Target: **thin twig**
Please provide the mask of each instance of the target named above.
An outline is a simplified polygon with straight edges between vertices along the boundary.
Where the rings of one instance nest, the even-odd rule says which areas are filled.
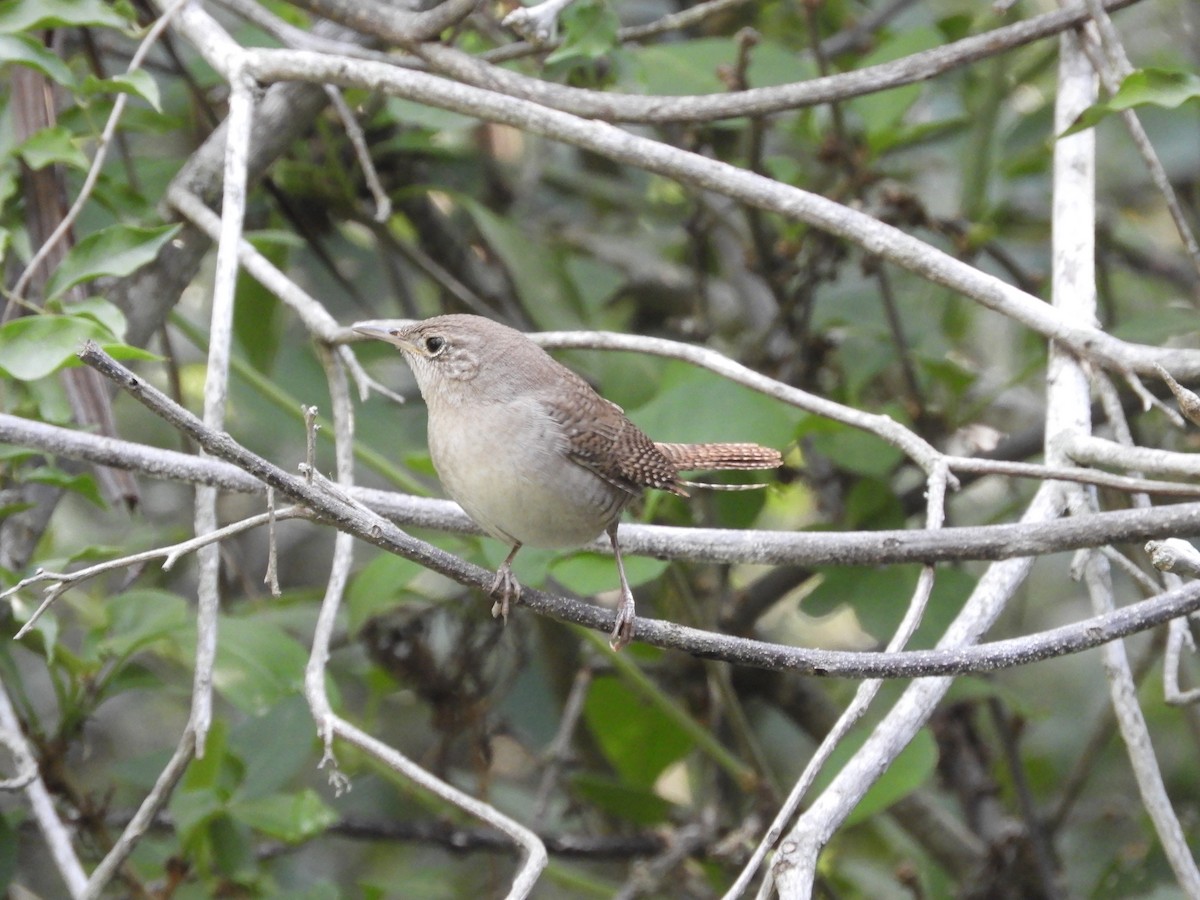
[[[104,128],[98,140],[94,157],[80,189],[70,208],[51,234],[33,256],[11,290],[10,298],[18,303],[38,268],[72,227],[91,196],[104,165],[110,147],[130,96],[125,93],[118,93]],[[148,30],[130,60],[126,74],[139,70],[145,58],[175,15],[190,0],[173,0]]]
[[[174,544],[120,557],[67,573],[53,572],[41,569],[0,594],[2,600],[36,584],[50,582],[45,589],[47,596],[16,633],[12,640],[21,640],[55,600],[69,589],[107,572],[138,565],[147,561],[162,558],[162,570],[169,570],[181,556],[220,542],[230,537],[279,519],[288,519],[303,514],[297,508],[288,508],[276,513],[272,510]]]
[[[574,734],[582,715],[587,694],[593,679],[593,670],[590,664],[584,664],[577,670],[561,714],[555,735],[542,755],[543,771],[534,800],[532,818],[536,821],[543,820],[547,814],[549,798],[567,762],[571,744]]]
[[[247,241],[241,240],[238,245],[239,261],[243,268],[296,314],[314,338],[329,344],[342,344],[349,332],[341,327],[320,302],[297,285]],[[219,239],[221,230],[221,219],[207,207],[199,197],[175,183],[168,189],[167,202],[185,218],[215,241]],[[350,349],[339,347],[339,355],[358,386],[360,398],[365,399],[371,390],[400,403],[404,403],[404,398],[372,379],[362,367]]]
[[[609,158],[669,177],[692,187],[712,191],[810,224],[852,242],[928,280],[960,292],[979,303],[1075,350],[1081,357],[1123,371],[1148,372],[1158,363],[1181,377],[1200,374],[1200,352],[1131,344],[1067,317],[1019,289],[862,212],[756,174],[591,120],[546,108],[541,105],[427,75],[364,61],[347,61],[305,51],[255,50],[254,70],[261,80],[320,80],[375,89],[430,105],[507,124],[599,153]]]
[[[152,825],[159,812],[166,804],[188,765],[196,755],[196,731],[190,726],[185,729],[171,758],[159,774],[153,787],[144,799],[119,838],[93,871],[82,894],[83,900],[98,900],[105,887],[132,852],[141,838]]]
[[[1200,245],[1165,169],[1134,109],[1121,110],[1120,116],[1154,183],[1175,226],[1195,274],[1200,275]],[[1134,71],[1114,24],[1100,0],[1084,0],[1100,39],[1098,48],[1090,41],[1085,44],[1088,56],[1110,96],[1118,91],[1124,79]]]
[[[1123,642],[1114,642],[1102,648],[1105,672],[1108,679],[1117,722],[1138,786],[1143,806],[1154,825],[1166,857],[1185,895],[1193,897],[1200,896],[1200,873],[1166,789],[1150,738],[1149,728],[1139,705],[1135,681],[1130,670]],[[1088,566],[1087,582],[1095,611],[1101,615],[1113,608],[1111,580],[1106,562],[1098,555],[1092,553],[1092,564]]]
[[[273,488],[268,488],[267,495],[268,560],[264,580],[272,596],[277,598],[281,596],[281,590],[278,575],[278,553],[276,523],[277,518]]]
[[[921,81],[1077,27],[1091,16],[1081,3],[1067,9],[1049,13],[880,64],[783,85],[701,95],[644,95],[583,89],[546,82],[485,61],[448,45],[428,43],[410,48],[440,74],[469,85],[559,111],[569,111],[585,119],[633,124],[704,123],[735,117],[754,117],[849,99]],[[1121,9],[1137,0],[1106,0],[1106,9]],[[409,71],[406,77],[425,73]],[[311,70],[305,78],[318,77]]]
[[[247,162],[256,87],[247,72],[238,67],[232,80],[227,127],[222,224],[214,277],[209,350],[204,391],[204,420],[207,427],[219,431],[224,425],[233,330],[233,312],[238,270],[237,251],[242,232],[246,201]],[[199,575],[198,580],[197,641],[192,704],[189,728],[195,730],[195,750],[198,757],[203,757],[212,714],[212,684],[217,646],[217,633],[220,598],[220,558],[217,545],[211,544],[198,550]],[[198,536],[218,529],[217,494],[213,488],[202,486],[196,490],[194,526]]]
[[[334,556],[305,674],[305,694],[325,749],[320,766],[331,766],[330,781],[337,793],[348,789],[350,780],[338,770],[332,742],[336,737],[357,746],[418,785],[500,830],[522,849],[524,857],[510,887],[509,900],[527,897],[548,860],[545,846],[534,833],[492,806],[466,794],[414,763],[398,751],[351,725],[334,712],[326,690],[326,666],[329,656],[329,646],[352,563],[354,543],[352,531],[340,530],[335,541]],[[353,412],[344,370],[333,354],[326,352],[321,355],[329,384],[333,411],[339,493],[353,485]],[[319,493],[333,503],[343,503],[334,492]],[[296,481],[310,491],[319,490],[301,480]],[[351,505],[353,511],[362,515],[364,510]]]
[[[23,787],[33,818],[42,834],[51,857],[70,897],[78,898],[84,895],[87,876],[73,847],[70,832],[59,816],[54,802],[41,776],[36,755],[24,736],[24,732],[5,685],[0,680],[0,728],[5,734],[20,776],[29,776]]]
[[[327,84],[325,88],[335,111],[338,115],[354,150],[367,185],[375,202],[374,220],[379,223],[387,222],[393,212],[390,198],[384,189],[370,154],[362,128],[339,89]]]
[[[866,712],[884,684],[883,679],[869,679],[860,685],[853,698],[817,748],[749,860],[725,895],[726,899],[738,897],[747,889],[769,851],[774,847],[823,768],[856,724]],[[903,619],[890,639],[884,652],[897,653],[905,647],[922,620],[935,583],[934,568],[927,566],[922,569]],[[935,530],[941,528],[945,519],[945,501],[948,470],[942,470],[928,478],[927,526]]]

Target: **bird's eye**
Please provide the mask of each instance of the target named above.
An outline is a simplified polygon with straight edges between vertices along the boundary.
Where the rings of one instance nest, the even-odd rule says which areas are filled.
[[[441,352],[444,348],[446,343],[444,338],[435,335],[426,338],[424,344],[427,351],[430,355],[435,355]]]

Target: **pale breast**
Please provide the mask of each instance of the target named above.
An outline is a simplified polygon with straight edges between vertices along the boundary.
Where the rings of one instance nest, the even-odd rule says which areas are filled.
[[[445,411],[430,407],[429,440],[432,459],[446,492],[487,532],[502,540],[543,547],[566,547],[586,543],[603,532],[633,496],[568,458],[562,426],[547,416],[542,405],[535,399],[521,398],[504,403],[463,405]]]

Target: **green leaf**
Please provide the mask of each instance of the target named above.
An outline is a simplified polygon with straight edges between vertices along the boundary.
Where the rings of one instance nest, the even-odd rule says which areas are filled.
[[[393,609],[401,603],[408,592],[407,585],[423,570],[419,564],[385,552],[377,555],[351,580],[346,597],[346,605],[351,633],[356,633],[369,620],[375,616]]]
[[[397,97],[386,97],[385,104],[388,116],[397,122],[415,129],[426,129],[437,134],[443,138],[455,132],[464,132],[477,126],[477,120],[462,114],[434,107]],[[411,140],[413,135],[407,135]]]
[[[573,790],[597,808],[631,823],[648,827],[668,820],[673,808],[670,803],[647,788],[635,787],[608,777],[587,773],[579,773],[570,780]]]
[[[857,480],[850,489],[845,500],[845,527],[853,529],[861,528],[866,529],[903,528],[905,523],[904,509],[898,497],[884,478],[866,476]]]
[[[574,4],[564,11],[559,20],[564,32],[562,44],[546,58],[546,64],[551,65],[570,60],[590,60],[602,57],[612,51],[616,45],[619,20],[607,2],[596,0]]]
[[[28,35],[0,34],[0,61],[6,65],[24,65],[39,71],[48,78],[65,87],[75,88],[75,76],[61,59],[41,42]]]
[[[550,571],[555,579],[572,592],[586,596],[616,589],[619,585],[615,561],[613,557],[597,553],[587,552],[572,555],[554,562],[550,566]],[[636,587],[659,577],[669,564],[666,560],[636,556],[622,556],[630,586]]]
[[[286,895],[293,900],[342,900],[346,895],[340,887],[323,878],[308,883],[301,887],[290,887]],[[414,888],[415,880],[410,873],[406,873],[404,880],[406,896],[416,900],[449,900],[453,895],[448,892],[444,872],[439,876],[435,870],[426,870],[427,875],[439,886],[440,893],[432,894],[421,893]],[[374,893],[360,878],[356,878],[356,895],[362,900],[384,900],[393,895],[389,892]]]
[[[294,794],[277,794],[255,800],[236,801],[228,806],[231,817],[269,836],[288,843],[298,843],[323,832],[339,820],[339,816],[312,789],[306,789]]]
[[[57,648],[57,641],[60,631],[57,617],[53,614],[45,614],[40,616],[27,637],[23,639],[26,648],[36,648],[45,658],[48,665],[53,665],[58,655]],[[35,600],[28,598],[25,593],[19,593],[8,598],[15,621],[22,624],[27,623],[41,601],[40,597]],[[42,644],[38,648],[38,640]]]
[[[145,69],[138,69],[133,71],[117,74],[105,79],[101,79],[89,74],[81,84],[81,92],[86,95],[105,95],[115,93],[123,93],[135,96],[144,100],[158,112],[162,111],[160,94],[156,81]]]
[[[816,77],[820,74],[809,53],[799,57],[793,48],[767,38],[753,48],[750,55],[750,62],[747,72],[747,81],[751,87],[777,86]]]
[[[212,866],[225,877],[231,879],[241,872],[249,871],[254,863],[254,859],[251,835],[248,828],[226,813],[213,818],[208,824],[206,837],[211,854]],[[200,868],[204,868],[203,857]]]
[[[0,33],[12,33],[59,27],[97,26],[124,29],[130,25],[129,21],[119,14],[113,6],[100,0],[12,0],[0,4]]]
[[[75,246],[47,283],[46,294],[48,298],[58,297],[72,286],[106,275],[121,277],[127,276],[153,260],[162,246],[176,234],[181,226],[177,224],[152,227],[140,227],[117,224],[88,235]]]
[[[61,315],[39,315],[19,318],[0,327],[0,370],[19,380],[30,381],[44,377],[56,370],[69,360],[74,360],[80,344],[87,339],[111,340],[114,336],[93,318]]]
[[[802,601],[801,608],[806,615],[826,618],[849,604],[857,615],[859,627],[877,638],[894,629],[913,590],[919,570],[919,566],[908,565],[884,568],[862,567],[841,567],[823,571],[821,580]],[[861,635],[850,631],[845,636],[847,643],[839,646],[851,646]],[[830,633],[828,639],[838,639],[837,633]]]
[[[1171,340],[1200,331],[1200,317],[1194,308],[1180,305],[1172,305],[1164,307],[1133,313],[1125,317],[1112,331],[1113,336],[1129,341],[1159,345],[1164,344]]]
[[[1105,102],[1095,104],[1083,112],[1076,121],[1060,137],[1066,137],[1091,127],[1112,114],[1146,105],[1174,109],[1186,102],[1200,98],[1200,75],[1190,70],[1148,67],[1133,72],[1125,78],[1117,92]]]
[[[1190,100],[1200,98],[1200,74],[1189,70],[1160,68],[1145,68],[1133,72],[1125,78],[1117,92],[1108,103],[1111,108],[1118,111],[1148,104],[1168,108],[1175,108]]]
[[[835,423],[813,416],[804,420],[799,434],[810,438],[813,449],[830,459],[841,469],[878,478],[886,477],[903,457],[902,451],[883,441],[878,437],[839,423]]]
[[[951,137],[966,130],[970,120],[957,116],[933,121],[915,123],[905,120],[886,130],[875,129],[870,132],[871,148],[880,155],[901,149],[912,149],[925,144],[932,144],[936,139]]]
[[[16,148],[16,152],[31,169],[38,170],[55,163],[62,163],[81,170],[87,170],[90,164],[89,159],[77,145],[74,134],[62,125],[40,129],[32,135]]]
[[[127,757],[115,760],[112,765],[112,772],[117,782],[144,793],[152,789],[159,776],[168,763],[173,753],[173,746],[146,752],[131,758]]]
[[[605,676],[596,679],[590,687],[584,708],[584,718],[609,761],[627,784],[649,788],[666,767],[680,758],[692,748],[692,741],[682,729],[659,709],[634,692],[620,678]]]
[[[615,328],[623,324],[622,320],[611,311],[610,306],[612,300],[626,284],[626,277],[617,267],[588,256],[572,254],[564,260],[564,274],[569,279],[573,291],[581,300],[589,318]]]
[[[107,636],[97,647],[101,651],[122,659],[160,640],[179,641],[191,630],[191,615],[186,602],[179,595],[160,590],[146,589],[128,591],[108,601],[106,607],[109,617]]]
[[[796,421],[801,414],[768,397],[705,370],[679,362],[672,362],[665,367],[661,388],[652,401],[630,413],[630,417],[656,440],[670,442],[755,441],[768,446],[782,448],[792,440]],[[697,409],[704,409],[704,415],[696,415]]]
[[[162,667],[156,660],[150,665],[144,665],[134,659],[126,662],[108,678],[105,688],[106,695],[113,697],[131,691],[146,692],[145,697],[163,691]]]
[[[230,738],[230,749],[242,759],[245,770],[237,796],[244,801],[263,798],[275,793],[304,770],[315,766],[314,746],[316,735],[312,717],[303,698],[298,695],[285,699],[262,716],[248,720],[236,728]]]
[[[871,145],[877,149],[889,145],[895,138],[894,133],[909,109],[920,97],[924,88],[921,84],[910,84],[853,98],[846,106],[855,112],[864,125]],[[885,63],[943,44],[944,38],[935,28],[910,28],[891,33],[868,55],[858,65],[865,66]]]
[[[544,246],[536,253],[530,253],[530,238],[513,217],[501,217],[475,201],[460,197],[465,210],[469,212],[488,245],[500,258],[513,282],[524,306],[532,311],[540,328],[576,327],[580,322],[579,316],[571,315],[573,295],[566,277],[561,270],[557,256]]]
[[[953,14],[937,20],[936,25],[943,38],[944,43],[959,40],[968,36],[972,26],[972,17],[965,14]]]
[[[15,167],[6,166],[0,169],[0,208],[4,207],[11,200],[19,195],[21,188]],[[8,229],[4,229],[1,233],[4,239],[0,243],[0,250],[5,256],[11,243],[11,236]]]
[[[721,79],[719,73],[733,68],[738,61],[735,43],[725,38],[697,38],[693,39],[628,48],[623,51],[631,62],[636,82],[649,95],[689,95],[727,92],[729,88]],[[752,49],[746,78],[751,87],[761,87],[785,84],[818,76],[817,66],[808,58],[798,57],[794,49],[767,38]]]
[[[631,50],[631,57],[638,62],[640,80],[643,84],[646,93],[654,95],[685,95],[723,92],[727,90],[716,73],[720,67],[734,65],[736,52],[732,42],[724,38],[702,38],[693,40],[655,44]]]
[[[16,873],[17,863],[17,849],[19,841],[19,835],[10,823],[7,815],[0,815],[0,891],[10,897],[8,889]]]
[[[239,270],[234,311],[234,333],[239,345],[252,365],[263,374],[270,374],[282,340],[286,318],[283,306],[273,294],[243,270]],[[286,242],[276,240],[274,233],[247,236],[249,241],[277,268],[284,269],[290,248]]]
[[[262,714],[285,698],[301,692],[307,655],[303,647],[281,629],[270,623],[247,618],[223,618],[220,625],[220,635],[213,683],[223,696],[243,711],[257,715]]]
[[[107,507],[92,476],[88,473],[70,474],[58,469],[47,467],[39,467],[31,471],[23,473],[23,480],[54,486],[80,495],[97,507],[103,509]]]
[[[136,346],[120,343],[99,342],[101,349],[110,356],[117,360],[152,361],[163,361],[164,357]],[[83,364],[74,359],[67,362],[67,367],[71,367]]]
[[[41,454],[41,451],[26,448],[13,445],[0,444],[0,461],[12,463],[18,463]]]
[[[124,338],[127,326],[127,319],[118,306],[101,297],[91,297],[68,304],[53,302],[47,304],[47,309],[51,312],[80,317],[93,320],[115,338]]]
[[[228,751],[228,721],[218,717],[213,722],[208,734],[202,757],[198,756],[189,763],[181,783],[181,793],[201,793],[227,799],[236,783],[236,760],[231,757]]]

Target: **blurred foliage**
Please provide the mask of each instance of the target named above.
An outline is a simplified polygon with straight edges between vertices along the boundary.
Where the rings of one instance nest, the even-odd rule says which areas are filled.
[[[342,124],[326,112],[251,194],[248,240],[317,296],[339,321],[486,310],[521,327],[613,329],[704,343],[783,382],[904,422],[934,444],[969,454],[1041,427],[1044,342],[963,299],[810,229],[515,130],[393,98],[346,91],[395,211],[381,225]],[[689,825],[704,831],[696,850],[644,895],[713,898],[727,886],[852,686],[756,673],[634,646],[615,660],[599,640],[517,609],[506,628],[488,616],[490,603],[413,564],[360,546],[328,675],[341,713],[432,770],[534,827],[552,842],[552,864],[536,897],[613,896],[637,859],[662,852]],[[332,534],[295,521],[279,526],[281,598],[261,587],[267,541],[253,532],[225,543],[215,729],[117,884],[113,896],[439,898],[502,895],[514,863],[507,846],[346,745],[334,751],[354,790],[337,796],[317,766],[323,750],[300,692]],[[57,121],[19,140],[12,93],[0,109],[0,245],[9,289],[31,255],[29,176],[50,171],[73,200],[117,95],[130,103],[68,253],[0,326],[0,411],[56,424],[74,420],[61,375],[82,340],[95,339],[197,409],[203,389],[209,267],[177,302],[171,323],[149,349],[125,346],[129,314],[109,299],[113,285],[151,264],[180,227],[162,218],[165,186],[224,114],[224,85],[178,40],[140,71],[122,75],[147,14],[142,2],[11,0],[0,5],[0,70],[36,73],[56,96]],[[643,129],[662,140],[855,206],[1037,294],[1047,293],[1055,42],[1050,39],[908,86],[760,119]],[[826,896],[1030,896],[1024,845],[976,872],[953,871],[898,800],[917,797],[980,831],[952,766],[976,766],[992,813],[1020,824],[1022,792],[1031,792],[1068,896],[1169,896],[1172,883],[1115,740],[1101,745],[1063,818],[1049,822],[1088,737],[1103,726],[1104,683],[1094,654],[957,684],[944,708],[871,791],[823,858]],[[89,866],[104,853],[159,774],[187,718],[195,637],[192,560],[110,573],[69,591],[20,644],[0,641],[0,672]],[[738,528],[867,530],[921,525],[920,477],[894,447],[680,363],[620,354],[574,353],[568,360],[658,440],[752,440],[787,449],[790,464],[769,491],[647,499],[631,515],[646,522]],[[964,0],[915,3],[824,60],[813,43],[851,31],[882,3],[749,3],[657,39],[619,44],[617,20],[653,19],[664,5],[581,0],[562,15],[558,48],[507,64],[530,76],[590,89],[654,95],[697,94],[782,84],[889,61],[1003,24],[991,5]],[[1103,326],[1138,342],[1195,342],[1197,286],[1163,208],[1112,112],[1138,108],[1194,223],[1200,194],[1197,13],[1187,0],[1148,0],[1117,18],[1139,71],[1080,121],[1099,129]],[[777,585],[761,570],[627,559],[641,611],[689,625],[814,646],[881,647],[900,618],[915,584],[916,568],[827,568]],[[189,489],[148,481],[136,514],[107,505],[90,473],[0,445],[0,521],[32,508],[21,490],[36,483],[65,493],[27,568],[64,569],[182,540],[190,531]],[[239,280],[229,431],[282,466],[304,457],[301,403],[329,408],[320,362],[300,324],[257,282]],[[420,407],[373,399],[360,407],[357,452],[364,482],[436,493]],[[1170,710],[1151,687],[1142,693],[1166,776],[1193,843],[1199,815],[1194,712]],[[62,893],[26,808],[15,795],[0,800],[0,888]],[[516,563],[521,581],[607,600],[617,581],[610,558],[524,550]],[[1045,565],[996,631],[1021,635],[1086,613],[1061,565]],[[1004,521],[1028,494],[1029,486],[979,480],[950,500],[954,523]],[[981,566],[943,568],[917,646],[932,645],[972,590]],[[120,435],[158,447],[180,441],[123,396],[116,398]],[[506,549],[485,538],[420,534],[475,563],[495,568]],[[507,39],[489,6],[454,34],[460,46],[479,53]],[[355,348],[376,378],[415,396],[409,372],[383,347]],[[1136,423],[1146,445],[1195,446],[1147,415]],[[10,637],[41,599],[33,589],[15,596],[3,628]],[[258,502],[231,495],[221,507],[229,521],[260,511]],[[870,714],[831,763],[833,772],[872,725]],[[569,694],[585,687],[577,721],[562,721]],[[333,466],[328,427],[319,434],[319,467]],[[258,30],[229,17],[237,38],[262,43]],[[298,9],[273,1],[269,8],[308,28]],[[1019,769],[1004,760],[1008,741],[1018,745]],[[0,570],[3,587],[29,573]],[[1021,2],[1010,17],[1041,11]]]

